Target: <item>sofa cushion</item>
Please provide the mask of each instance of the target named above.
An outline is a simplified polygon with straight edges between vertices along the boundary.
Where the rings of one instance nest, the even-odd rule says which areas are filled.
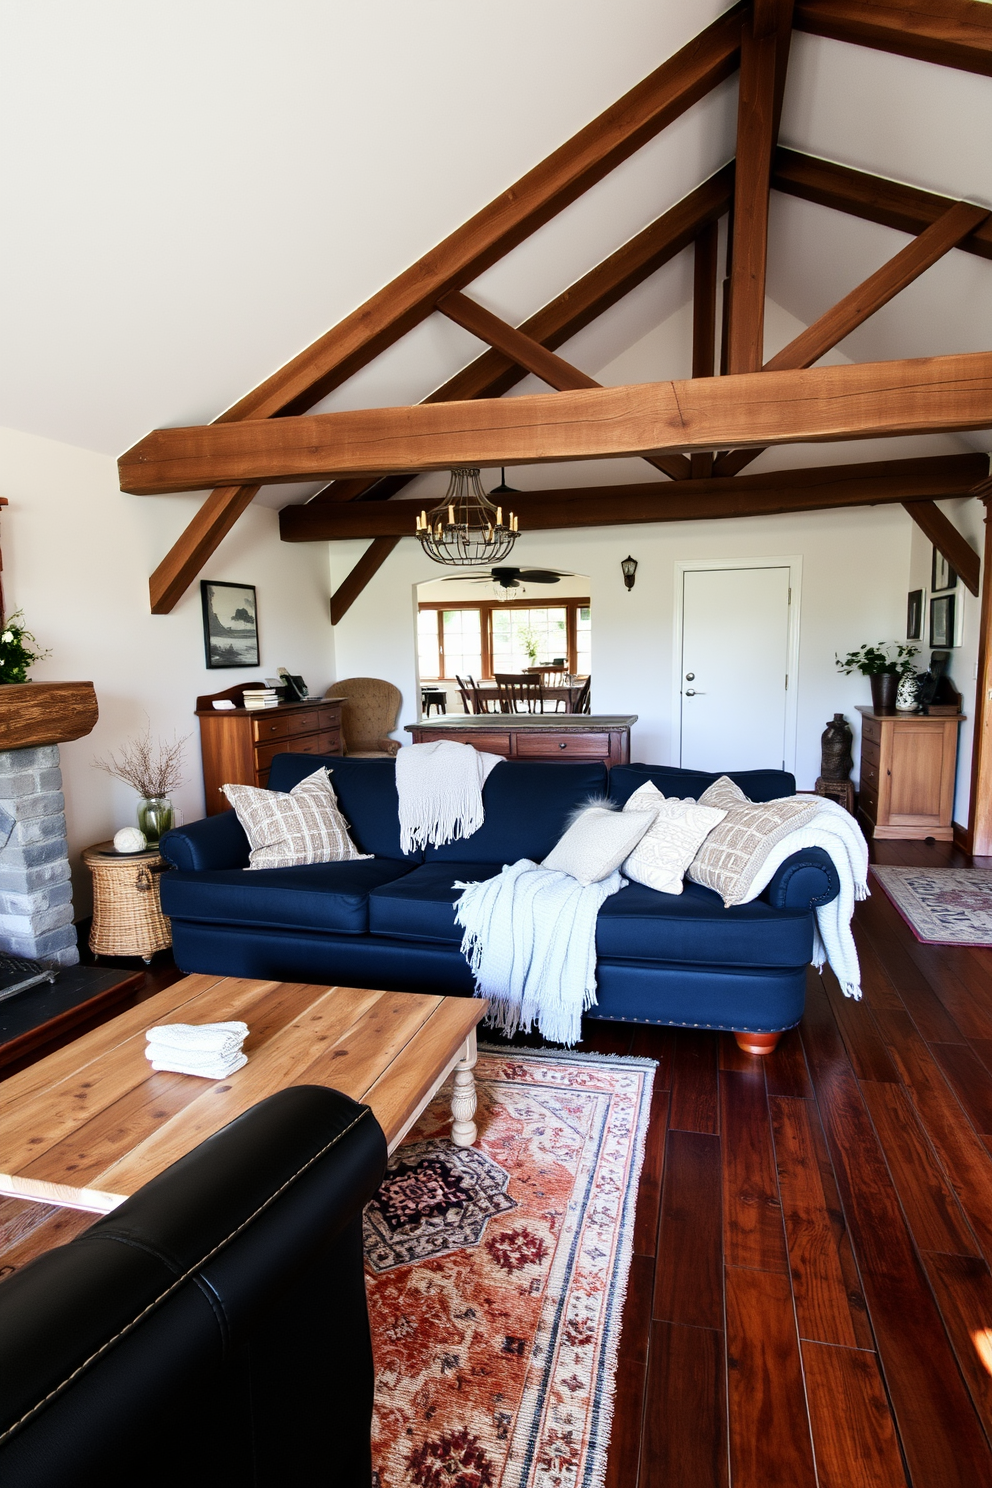
[[[607,776],[603,763],[504,761],[494,767],[483,788],[485,823],[473,836],[426,850],[425,862],[440,861],[505,864],[528,858],[540,863],[551,851],[567,827],[572,814],[593,799],[600,799],[606,794]],[[343,792],[339,792],[344,812],[352,822]]]
[[[395,780],[395,761],[390,758],[353,759],[345,757],[287,753],[276,755],[273,759],[267,784],[273,790],[288,792],[318,766],[326,766],[331,772],[331,780],[342,811],[350,826],[352,839],[360,852],[415,864],[423,861],[422,851],[404,856],[400,847],[398,804]]]
[[[812,919],[808,911],[775,909],[762,899],[726,910],[718,893],[686,881],[683,894],[674,897],[632,882],[605,902],[599,912],[596,942],[598,955],[609,960],[656,961],[717,966],[798,967],[809,961],[812,953]]]
[[[726,771],[711,773],[658,765],[636,764],[614,766],[610,771],[609,794],[611,800],[622,806],[635,790],[650,779],[665,796],[699,798],[708,787],[725,775],[735,782],[751,802],[762,802],[794,794],[796,788],[795,777],[788,772],[777,770]]]
[[[501,873],[502,864],[467,862],[450,863],[429,862],[407,874],[403,878],[376,889],[369,895],[369,929],[372,934],[408,940],[460,943],[464,932],[454,921],[454,904],[461,891],[453,885],[457,882],[484,881]]]
[[[370,891],[409,872],[408,866],[395,860],[374,859],[276,869],[211,871],[192,874],[171,872],[162,876],[161,889],[163,913],[180,920],[225,924],[242,924],[286,930],[316,930],[361,935],[369,930],[368,902]]]

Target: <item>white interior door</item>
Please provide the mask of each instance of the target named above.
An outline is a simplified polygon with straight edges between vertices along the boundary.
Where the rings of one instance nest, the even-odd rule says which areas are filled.
[[[683,573],[680,697],[681,727],[680,765],[705,771],[760,768],[786,768],[790,639],[790,566],[687,568]]]

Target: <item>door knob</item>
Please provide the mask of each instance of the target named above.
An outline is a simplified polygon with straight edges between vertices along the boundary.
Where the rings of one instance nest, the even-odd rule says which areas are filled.
[[[688,672],[690,673],[685,674],[685,679],[688,681],[693,681],[696,675],[692,672]]]
[[[685,689],[685,695],[689,697],[695,696],[696,694],[695,690],[691,688]]]

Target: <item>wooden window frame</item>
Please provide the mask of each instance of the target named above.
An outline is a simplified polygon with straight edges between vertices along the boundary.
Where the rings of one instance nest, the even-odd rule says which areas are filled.
[[[478,680],[493,681],[492,654],[492,616],[494,612],[509,609],[566,609],[566,646],[568,670],[573,673],[577,670],[577,613],[580,608],[591,608],[590,597],[564,597],[557,600],[537,601],[523,600],[430,601],[418,602],[418,612],[433,610],[437,611],[438,649],[441,681],[454,681],[456,676],[447,674],[444,642],[442,612],[453,610],[476,610],[480,612],[480,626],[482,665]]]

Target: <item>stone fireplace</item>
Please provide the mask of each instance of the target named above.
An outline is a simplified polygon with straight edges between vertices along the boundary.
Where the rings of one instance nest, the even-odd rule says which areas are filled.
[[[89,734],[97,720],[98,710],[92,682],[8,684],[0,688],[0,949],[55,965],[72,965],[79,960],[73,913],[65,811],[58,744]]]

